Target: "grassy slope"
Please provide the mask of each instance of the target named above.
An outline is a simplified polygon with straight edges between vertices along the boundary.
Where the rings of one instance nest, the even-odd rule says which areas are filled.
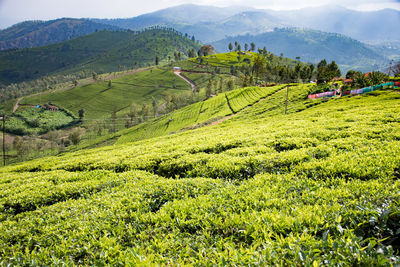
[[[398,250],[399,235],[400,147],[400,96],[398,92],[375,92],[362,96],[333,99],[325,103],[304,101],[305,89],[301,87],[291,87],[290,93],[289,115],[283,115],[286,92],[282,90],[244,110],[233,118],[219,125],[137,142],[70,153],[59,157],[38,160],[0,169],[2,194],[0,200],[0,256],[2,263],[73,264],[197,264],[268,265],[281,263],[289,265],[381,265],[399,262],[398,256],[393,256],[393,249]]]
[[[243,65],[248,66],[245,60],[249,60],[252,64],[255,57],[258,53],[252,52],[246,52],[240,54],[240,62],[238,56],[238,52],[228,52],[226,53],[221,53],[205,56],[203,58],[203,62],[204,63],[200,64],[199,57],[192,58],[187,61],[178,62],[178,63],[174,65],[182,67],[183,70],[192,70],[202,72],[209,72],[211,73],[216,70],[216,66],[220,71],[220,73],[230,74],[230,67],[234,66],[238,68]],[[270,64],[293,66],[298,62],[292,59],[283,57],[281,58],[275,55],[271,55]]]
[[[223,93],[204,101],[193,104],[168,114],[143,123],[131,128],[112,134],[100,137],[94,140],[90,140],[79,145],[78,149],[100,145],[106,142],[114,142],[120,144],[171,134],[178,132],[200,127],[214,122],[227,116],[232,115],[257,102],[262,99],[271,97],[276,93],[282,91],[286,85],[279,85],[277,86],[264,88],[260,87],[249,87]],[[311,85],[300,85],[295,88],[308,92],[307,88]],[[310,103],[309,99],[304,102]]]
[[[288,57],[292,58],[301,57],[301,61],[317,64],[320,60],[325,59],[329,61],[335,60],[338,65],[340,66],[344,73],[350,69],[354,69],[366,72],[376,69],[384,68],[389,60],[377,53],[366,45],[356,40],[341,35],[311,30],[297,29],[279,29],[274,31],[264,33],[257,35],[246,35],[231,37],[213,43],[214,47],[220,52],[227,51],[228,44],[236,41],[241,44],[254,42],[259,47],[266,46],[267,50],[277,55],[281,53]]]
[[[131,103],[135,102],[139,106],[144,103],[151,105],[152,98],[161,99],[164,93],[179,93],[190,90],[190,86],[183,80],[173,74],[172,70],[163,70],[155,68],[154,69],[119,78],[112,80],[112,85],[109,89],[107,81],[100,82],[83,86],[79,86],[69,90],[30,97],[24,97],[21,104],[36,104],[49,102],[67,109],[78,115],[78,109],[85,109],[85,116],[86,120],[108,118],[115,108],[120,114],[125,113],[129,110]]]
[[[84,36],[57,44],[41,47],[29,49],[13,50],[0,52],[0,82],[6,84],[39,78],[47,75],[60,73],[65,74],[82,71],[110,72],[118,70],[119,66],[124,66],[130,68],[141,66],[144,64],[154,64],[156,56],[159,56],[160,60],[164,60],[169,56],[173,57],[174,52],[179,51],[186,54],[189,49],[198,49],[199,45],[184,37],[174,32],[167,30],[148,30],[137,34],[130,32],[115,32],[103,31]],[[136,61],[139,65],[134,65]]]

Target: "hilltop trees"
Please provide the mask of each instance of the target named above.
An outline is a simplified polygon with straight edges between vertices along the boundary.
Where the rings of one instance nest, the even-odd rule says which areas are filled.
[[[326,63],[328,62],[324,59],[320,61],[317,66],[317,79],[320,81],[329,81],[333,79],[335,77],[339,77],[341,76],[341,72],[338,66],[335,61],[333,61],[329,64]]]
[[[258,55],[254,58],[253,65],[253,70],[256,76],[256,77],[260,77],[266,70],[265,65],[265,58],[263,56],[259,55]]]
[[[253,41],[250,45],[250,51],[255,51],[256,47],[255,43]]]
[[[228,48],[230,52],[232,51],[233,47],[232,43],[229,43]]]

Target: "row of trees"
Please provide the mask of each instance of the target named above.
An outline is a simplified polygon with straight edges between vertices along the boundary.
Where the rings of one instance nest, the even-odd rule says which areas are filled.
[[[228,48],[230,52],[233,50],[239,52],[243,51],[242,50],[242,48],[240,44],[236,41],[234,43],[234,48],[231,42],[228,44]],[[256,46],[254,42],[250,43],[250,47],[246,42],[244,45],[244,51],[254,51],[256,50]]]

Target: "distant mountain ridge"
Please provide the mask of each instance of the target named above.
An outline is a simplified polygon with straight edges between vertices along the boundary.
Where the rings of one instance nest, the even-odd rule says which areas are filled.
[[[102,24],[86,19],[61,18],[59,19],[48,21],[28,21],[17,24],[0,32],[0,50],[37,47],[61,42],[98,31],[103,30],[117,30],[121,28],[112,25]]]
[[[354,68],[361,70],[383,69],[386,61],[400,59],[400,11],[390,9],[368,12],[363,12],[352,10],[337,6],[327,6],[287,11],[262,10],[244,7],[218,7],[187,4],[165,9],[131,18],[121,19],[60,19],[46,22],[36,21],[25,22],[13,26],[0,32],[0,49],[20,48],[46,45],[50,43],[58,43],[82,35],[105,29],[110,30],[122,29],[139,30],[154,26],[161,26],[171,28],[205,43],[214,43],[219,51],[226,51],[227,40],[239,39],[249,43],[253,41],[260,47],[265,46],[276,54],[282,53],[293,58],[299,56],[304,60],[315,63],[323,57],[335,59],[342,69]],[[349,40],[347,36],[370,43],[369,46]],[[304,30],[302,35],[300,30],[293,32],[278,29],[295,28]],[[254,36],[255,40],[242,37],[247,35]],[[311,34],[312,29],[320,32]],[[274,37],[269,40],[266,36]],[[331,35],[332,32],[340,35]],[[334,37],[331,41],[328,36]],[[276,43],[270,43],[274,39]]]
[[[235,6],[229,7],[221,7],[184,4],[130,18],[104,19],[70,19],[66,18],[48,21],[32,21],[20,23],[0,31],[0,50],[14,48],[35,47],[60,42],[105,29],[109,30],[124,29],[139,30],[153,26],[160,26],[171,27],[181,32],[195,37],[203,42],[213,42],[232,36],[247,34],[258,34],[273,30],[273,28],[292,27],[312,29],[343,34],[361,41],[377,44],[391,41],[400,43],[400,11],[391,9],[363,12],[332,5],[319,7],[305,8],[297,10],[282,11],[266,10]]]
[[[131,18],[110,20],[100,19],[93,20],[99,23],[109,24],[123,28],[138,29],[151,26],[162,25],[174,28],[179,31],[193,35],[204,42],[220,40],[228,35],[257,34],[275,27],[303,27],[323,31],[343,34],[361,41],[400,41],[400,11],[391,9],[363,12],[332,5],[287,11],[278,11],[239,7],[228,7],[224,8],[211,6],[181,5]],[[240,25],[236,30],[225,26],[233,24]]]

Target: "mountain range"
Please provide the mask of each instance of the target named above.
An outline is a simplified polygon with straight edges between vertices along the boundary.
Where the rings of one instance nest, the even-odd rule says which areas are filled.
[[[400,41],[400,11],[389,9],[365,12],[347,9],[339,6],[325,6],[287,11],[264,10],[241,7],[230,7],[224,8],[209,6],[199,6],[191,4],[187,4],[150,13],[132,18],[111,20],[98,19],[93,21],[109,24],[123,28],[137,29],[157,25],[172,27],[179,31],[193,35],[204,42],[209,42],[219,40],[229,36],[247,34],[256,34],[270,30],[276,27],[299,27],[343,34],[361,41],[375,42],[386,41]]]
[[[245,7],[220,7],[186,4],[161,10],[131,18],[119,19],[79,19],[65,18],[48,21],[30,21],[17,24],[0,32],[0,50],[35,47],[58,43],[103,30],[132,30],[136,31],[155,26],[161,26],[175,29],[193,40],[198,40],[203,43],[212,43],[216,48],[217,52],[222,52],[227,50],[228,43],[236,40],[242,43],[249,43],[254,42],[259,47],[265,47],[276,54],[282,53],[292,58],[299,57],[305,61],[315,63],[324,58],[337,61],[343,71],[352,68],[363,71],[378,70],[384,70],[390,60],[400,60],[400,11],[389,9],[367,12],[356,11],[337,6],[327,6],[287,11],[264,10]]]

